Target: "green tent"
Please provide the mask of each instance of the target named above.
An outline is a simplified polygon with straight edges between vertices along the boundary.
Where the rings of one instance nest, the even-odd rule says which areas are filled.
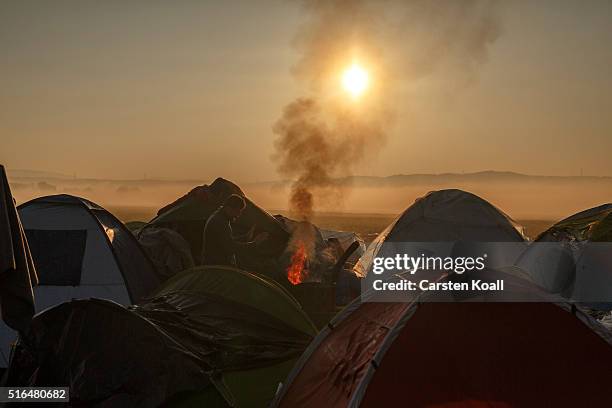
[[[271,401],[279,384],[285,377],[316,334],[315,327],[291,295],[270,279],[230,267],[197,267],[179,274],[168,280],[148,300],[129,308],[98,299],[71,301],[45,311],[34,317],[31,331],[21,344],[12,361],[7,384],[14,386],[71,385],[71,401],[87,405],[100,403],[106,406],[134,406],[153,407],[163,403],[179,407],[200,405],[213,406],[264,407]]]
[[[533,281],[551,293],[557,293],[588,308],[604,311],[612,311],[612,252],[609,247],[612,240],[612,204],[606,204],[585,210],[564,219],[542,233],[537,238],[517,260],[516,266],[527,272]]]
[[[287,326],[285,331],[303,334],[304,338],[314,338],[317,332],[316,328],[301,308],[298,302],[281,286],[271,279],[234,268],[218,266],[214,267],[199,267],[184,272],[168,280],[153,297],[160,298],[186,292],[201,295],[219,296],[230,304],[238,304],[243,307],[256,309],[275,322],[277,327],[269,326],[269,323],[259,320],[258,324],[266,331],[277,330],[279,325]],[[266,406],[273,396],[280,382],[282,382],[301,354],[301,353],[290,352],[287,359],[278,359],[267,364],[256,364],[252,367],[237,370],[229,369],[221,374],[220,381],[226,388],[237,407],[257,407]],[[236,339],[231,346],[235,348],[237,355],[245,345],[240,343],[241,339]],[[201,400],[201,396],[194,393],[187,401],[193,402]],[[291,342],[287,339],[286,346],[291,348]],[[246,322],[237,322],[240,326]],[[238,320],[238,315],[232,317]]]
[[[563,235],[568,239],[580,241],[588,240],[594,242],[612,242],[612,204],[604,204],[575,214],[557,223],[548,230],[542,233],[536,240],[542,242],[564,240]]]

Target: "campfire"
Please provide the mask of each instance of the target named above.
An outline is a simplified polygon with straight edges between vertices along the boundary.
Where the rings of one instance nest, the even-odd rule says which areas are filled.
[[[291,258],[291,263],[287,269],[287,277],[290,282],[294,285],[302,283],[305,279],[307,275],[306,265],[307,255],[306,246],[303,241],[299,241],[296,246],[296,249]]]

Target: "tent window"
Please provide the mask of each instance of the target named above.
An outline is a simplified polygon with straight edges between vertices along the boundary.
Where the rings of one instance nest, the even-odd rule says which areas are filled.
[[[32,229],[26,231],[28,241],[38,275],[40,285],[57,286],[76,286],[80,285],[81,273],[87,238],[87,230],[40,230]]]

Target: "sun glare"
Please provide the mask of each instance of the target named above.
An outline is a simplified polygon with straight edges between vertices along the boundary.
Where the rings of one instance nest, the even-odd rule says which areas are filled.
[[[361,95],[366,89],[368,85],[369,79],[367,71],[357,64],[354,64],[344,72],[342,76],[342,84],[345,90],[350,93],[353,97],[357,97]]]

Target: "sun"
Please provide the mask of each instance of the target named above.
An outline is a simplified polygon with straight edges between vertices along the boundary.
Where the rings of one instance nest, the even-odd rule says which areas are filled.
[[[357,64],[353,64],[352,66],[345,70],[342,76],[342,85],[346,91],[350,93],[355,98],[360,96],[367,88],[369,83],[369,77],[367,71]]]

